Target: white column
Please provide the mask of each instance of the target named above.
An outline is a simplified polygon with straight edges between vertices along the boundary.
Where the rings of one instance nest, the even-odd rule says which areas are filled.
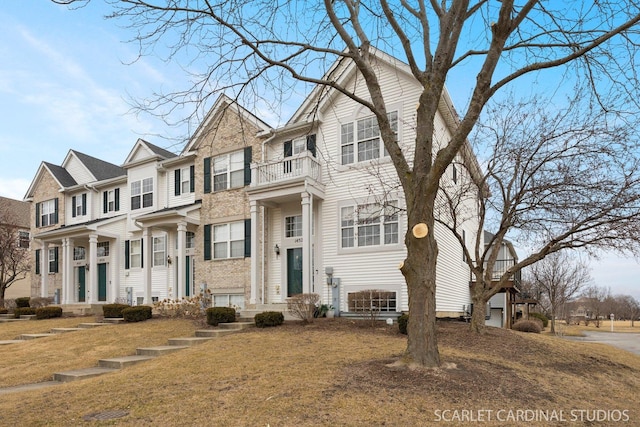
[[[62,295],[60,296],[62,304],[70,304],[74,302],[74,295],[73,291],[76,287],[73,272],[73,267],[72,263],[73,257],[73,239],[65,238],[62,242]]]
[[[182,221],[177,224],[177,244],[178,248],[177,261],[177,289],[176,298],[179,299],[184,296],[186,296],[186,285],[185,287],[186,277],[186,238],[187,226],[186,222]]]
[[[143,229],[143,248],[142,246],[143,256],[142,258],[143,266],[142,270],[144,293],[144,304],[152,305],[152,276],[153,244],[151,230],[149,227]]]
[[[302,274],[303,284],[303,293],[310,293],[311,291],[311,244],[311,195],[306,192],[302,192],[302,231],[303,243],[302,250],[303,264],[302,268],[303,270]]]
[[[108,294],[108,301],[115,302],[120,296],[120,277],[121,273],[120,269],[121,265],[120,250],[120,238],[116,238],[114,242],[110,242],[109,253],[110,251],[109,258],[111,272],[110,277],[110,294]],[[124,268],[124,265],[121,266]]]
[[[98,301],[98,291],[97,268],[97,242],[98,238],[97,234],[89,234],[89,266],[88,270],[89,280],[89,300],[88,298],[90,304],[96,304]]]
[[[250,259],[251,271],[251,275],[250,304],[256,304],[257,300],[259,276],[259,246],[258,223],[259,219],[258,212],[258,202],[253,199],[250,203],[251,227],[251,255]]]
[[[40,261],[41,267],[40,265],[41,281],[41,294],[40,296],[44,298],[48,297],[48,276],[49,246],[47,242],[43,242],[42,245]]]

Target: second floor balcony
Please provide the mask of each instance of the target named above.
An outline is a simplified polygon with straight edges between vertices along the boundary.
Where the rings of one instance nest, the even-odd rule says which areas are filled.
[[[492,281],[497,282],[507,271],[511,267],[516,264],[516,260],[512,258],[510,259],[502,259],[496,260],[492,270],[491,277]],[[521,271],[519,270],[514,274],[512,274],[508,282],[509,285],[518,287],[521,281]],[[475,276],[472,273],[471,281],[475,283],[476,279]],[[485,262],[485,271],[487,267]]]
[[[256,188],[269,188],[289,184],[302,183],[306,181],[313,181],[313,183],[321,184],[321,168],[317,159],[312,156],[310,152],[306,151],[298,155],[278,160],[251,164],[251,187]]]

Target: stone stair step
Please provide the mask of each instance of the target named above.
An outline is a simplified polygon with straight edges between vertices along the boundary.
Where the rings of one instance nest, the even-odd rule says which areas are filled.
[[[204,330],[195,330],[195,337],[203,337],[216,338],[221,336],[226,335],[237,333],[240,329],[208,329]]]
[[[53,334],[65,333],[70,332],[85,330],[82,328],[73,328],[69,327],[71,328],[53,328],[49,331]]]
[[[104,368],[121,369],[125,367],[135,365],[135,364],[150,360],[155,358],[155,356],[137,355],[133,355],[127,356],[107,359],[100,359],[98,362],[99,366]]]
[[[188,346],[170,345],[164,346],[158,346],[154,347],[140,348],[136,349],[137,354],[143,356],[152,356],[157,357],[162,355],[172,353],[184,349],[188,348]]]
[[[60,381],[46,381],[42,382],[29,384],[14,386],[10,387],[0,388],[0,395],[8,394],[17,392],[26,391],[31,391],[53,386],[60,385]]]
[[[6,323],[10,322],[23,321],[29,320],[31,319],[27,319],[5,318],[0,318],[0,323]]]
[[[57,334],[51,333],[38,333],[36,334],[22,334],[18,337],[15,339],[26,340],[30,340],[35,339],[48,337],[56,335]]]
[[[68,382],[90,378],[113,372],[118,370],[118,369],[99,367],[90,368],[68,371],[64,372],[54,373],[53,377],[54,381],[64,382]]]
[[[123,323],[126,321],[122,318],[103,318],[102,322],[112,324],[118,324]]]
[[[1,315],[0,313],[0,318],[13,318],[14,315],[9,313],[2,313]]]
[[[94,322],[92,323],[80,323],[78,326],[78,328],[87,329],[104,326],[111,325],[107,323],[98,322]]]
[[[36,319],[36,315],[35,314],[33,315],[20,315],[20,319],[23,320],[29,320]]]
[[[241,330],[249,328],[255,327],[255,322],[251,321],[249,322],[239,322],[225,323],[221,323],[217,326],[222,329]]]
[[[170,338],[168,341],[169,345],[180,346],[192,346],[202,344],[214,339],[209,337],[179,337],[177,338]]]
[[[0,345],[4,345],[21,343],[27,342],[24,340],[16,339],[18,340],[0,340]]]

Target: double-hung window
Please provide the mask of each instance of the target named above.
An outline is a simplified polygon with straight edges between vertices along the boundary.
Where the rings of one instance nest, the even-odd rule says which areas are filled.
[[[53,247],[55,248],[49,248],[48,253],[48,272],[51,273],[58,273],[58,247]]]
[[[165,235],[160,237],[153,237],[153,266],[165,266],[166,262],[166,252]]]
[[[153,205],[153,177],[137,181],[131,182],[131,209],[133,210],[141,208],[149,207]]]
[[[245,229],[243,221],[225,224],[215,225],[213,228],[213,259],[236,258],[244,257],[245,249],[244,235]]]
[[[341,126],[341,160],[342,164],[348,164],[375,159],[388,155],[381,138],[377,119],[373,116],[346,123]],[[392,129],[395,133],[397,139],[398,125],[398,112],[394,111],[387,114]]]
[[[180,174],[180,182],[181,192],[182,194],[189,193],[190,191],[191,185],[191,181],[190,176],[191,178],[190,168],[188,167],[186,168],[182,168]]]
[[[296,216],[289,216],[285,218],[285,235],[287,238],[300,237],[302,236],[302,218],[301,214]]]
[[[240,150],[235,152],[215,157],[213,160],[213,191],[220,191],[244,186],[244,151]]]
[[[141,266],[142,255],[141,248],[141,240],[130,240],[129,257],[129,266],[132,268],[140,268]]]
[[[36,206],[36,227],[45,227],[51,225],[56,224],[58,220],[57,207],[57,203],[58,199],[53,199],[38,203]]]
[[[340,211],[340,221],[341,247],[346,248],[376,246],[385,245],[394,245],[398,243],[398,222],[397,201],[389,201],[387,205],[383,206],[374,203],[366,204],[343,206]]]

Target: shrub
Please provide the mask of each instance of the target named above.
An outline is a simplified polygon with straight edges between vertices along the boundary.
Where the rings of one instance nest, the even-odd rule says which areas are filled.
[[[125,321],[130,322],[138,322],[150,319],[152,318],[152,307],[148,306],[132,306],[134,307],[129,307],[122,310],[122,314]]]
[[[48,306],[44,307],[40,307],[35,309],[36,319],[46,319],[53,318],[62,317],[63,311],[61,307],[53,306]]]
[[[207,324],[214,326],[216,326],[220,323],[228,323],[235,322],[236,318],[236,314],[235,309],[228,307],[211,307],[206,310],[207,320]]]
[[[533,319],[538,319],[543,322],[542,323],[543,328],[545,328],[548,326],[549,320],[544,314],[536,312],[529,313],[529,319],[535,318]]]
[[[30,297],[21,297],[15,299],[16,306],[17,308],[21,308],[30,307]]]
[[[9,310],[6,308],[0,308],[0,314],[7,314]]]
[[[32,315],[36,314],[34,308],[28,307],[18,307],[14,309],[14,317],[19,319],[21,315]]]
[[[282,312],[268,311],[267,312],[259,313],[255,315],[254,319],[256,327],[261,328],[277,326],[282,325],[284,321],[284,315]]]
[[[123,304],[115,303],[113,304],[106,304],[102,306],[103,312],[103,316],[106,318],[123,318],[123,310],[130,307],[128,304]]]
[[[304,294],[304,293],[287,298],[287,307],[292,316],[300,319],[306,323],[311,323],[314,318],[314,314],[320,302],[320,295],[313,293]]]
[[[53,298],[51,297],[44,298],[40,297],[35,297],[37,298],[31,298],[29,301],[29,306],[33,308],[45,307],[50,305],[53,304]]]
[[[5,299],[4,302],[4,308],[8,309],[9,311],[10,312],[14,312],[13,311],[17,306],[15,299]]]
[[[403,313],[398,319],[398,323],[399,333],[407,335],[407,328],[409,319],[409,315],[405,313]]]
[[[537,319],[532,319],[528,320],[522,319],[513,324],[512,329],[518,331],[523,332],[540,333],[542,330],[542,322]]]
[[[156,302],[153,306],[155,314],[165,317],[178,318],[190,318],[197,319],[203,317],[205,313],[205,309],[209,301],[201,295],[197,296],[178,299],[166,299]]]

